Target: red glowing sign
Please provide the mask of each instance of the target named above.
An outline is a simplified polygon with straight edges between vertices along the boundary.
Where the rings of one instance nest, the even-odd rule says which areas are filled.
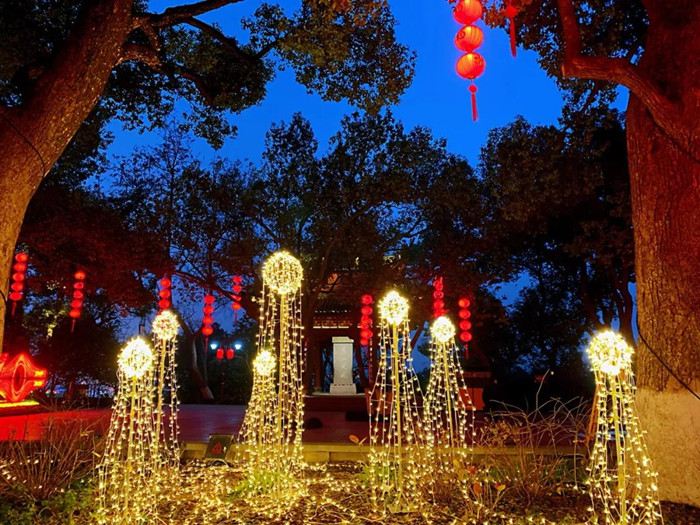
[[[0,395],[5,401],[14,403],[24,400],[33,390],[40,388],[46,385],[47,377],[47,370],[35,365],[30,355],[25,352],[11,357],[7,352],[0,354]]]

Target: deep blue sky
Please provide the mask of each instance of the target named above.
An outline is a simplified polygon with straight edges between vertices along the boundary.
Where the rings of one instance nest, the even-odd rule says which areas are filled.
[[[487,61],[486,73],[477,81],[478,89],[479,122],[472,122],[467,81],[457,76],[454,66],[460,54],[453,44],[453,38],[460,26],[451,17],[451,9],[446,0],[390,0],[397,22],[398,39],[418,53],[414,82],[393,110],[396,116],[409,128],[418,125],[430,127],[435,136],[447,138],[450,151],[465,155],[474,166],[477,162],[479,151],[491,129],[509,123],[519,113],[533,123],[554,123],[560,114],[563,98],[552,80],[537,66],[535,53],[519,50],[517,60],[511,56],[507,34],[502,30],[485,30],[485,39],[480,51]],[[293,113],[299,111],[311,122],[323,150],[329,137],[337,131],[341,117],[354,109],[347,104],[325,102],[295,83],[292,70],[281,72],[268,87],[268,95],[261,105],[229,118],[240,130],[237,138],[226,141],[224,148],[217,153],[202,142],[197,142],[198,153],[205,159],[220,155],[235,159],[247,159],[257,161],[263,148],[265,134],[271,124],[283,120],[289,121]],[[236,5],[225,7],[204,17],[205,21],[218,23],[227,33],[243,38],[239,20],[250,15],[259,4],[258,0],[248,0]],[[158,142],[157,134],[143,136],[133,132],[124,132],[117,123],[111,128],[116,137],[109,150],[110,154],[128,155],[136,145]],[[155,11],[161,11],[177,1],[153,0],[150,6]],[[298,0],[280,0],[281,5],[292,9],[298,5]]]

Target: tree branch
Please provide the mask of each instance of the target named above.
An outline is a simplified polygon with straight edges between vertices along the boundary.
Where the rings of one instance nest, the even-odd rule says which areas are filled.
[[[144,63],[155,69],[160,69],[163,65],[156,51],[148,45],[132,44],[124,44],[121,56],[118,63],[120,64],[127,61],[139,61]]]
[[[212,26],[195,18],[186,18],[182,22],[196,28],[210,36],[221,43],[228,50],[239,59],[249,64],[254,64],[256,61],[256,56],[247,53],[239,47],[236,40],[228,37]]]
[[[167,27],[183,23],[186,19],[201,15],[224,6],[241,2],[244,0],[204,0],[190,4],[177,6],[166,9],[163,13],[151,15],[145,18],[144,22],[154,27]]]
[[[645,75],[628,59],[620,58],[583,56],[581,36],[578,21],[572,0],[557,0],[559,8],[565,51],[565,59],[562,65],[562,73],[564,77],[606,81],[623,85],[644,104],[657,126],[682,149],[696,159],[696,138],[693,132],[695,125],[685,119],[681,110],[668,99],[654,82]]]

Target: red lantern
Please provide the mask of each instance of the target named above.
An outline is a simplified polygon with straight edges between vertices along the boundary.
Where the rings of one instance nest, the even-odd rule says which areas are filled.
[[[84,288],[84,281],[86,277],[86,272],[79,270],[74,273],[73,295],[73,299],[70,304],[72,309],[69,311],[69,315],[72,319],[71,330],[71,334],[74,330],[76,322],[80,317],[83,305],[84,293],[82,291]]]
[[[483,9],[481,2],[478,0],[459,0],[453,11],[453,16],[458,23],[465,25],[471,25],[482,17]]]
[[[241,301],[242,299],[241,294],[243,289],[242,285],[243,277],[240,275],[235,275],[232,279],[234,284],[232,288],[233,292],[232,299],[232,308],[234,311],[234,319],[233,323],[236,324],[238,319],[238,312],[241,308]]]
[[[440,317],[446,314],[448,310],[445,310],[444,295],[443,289],[444,287],[443,279],[444,278],[440,277],[433,280],[433,286],[434,290],[432,295],[434,300],[432,305],[433,307],[433,314],[434,318]]]
[[[460,308],[458,315],[461,320],[459,324],[460,330],[460,339],[464,344],[465,353],[468,358],[468,349],[467,345],[472,339],[472,335],[470,331],[472,327],[472,323],[466,319],[471,318],[471,313],[469,309],[471,303],[469,299],[465,297],[459,298],[458,304]]]
[[[11,315],[14,315],[17,304],[23,297],[23,291],[25,287],[24,282],[26,278],[28,255],[21,251],[14,256],[15,262],[12,268],[14,272],[12,275],[12,282],[11,287],[12,291],[9,295],[9,299],[13,301]]]
[[[158,293],[159,298],[158,305],[161,311],[170,308],[171,304],[172,297],[172,293],[171,289],[172,283],[171,279],[167,277],[163,277],[158,283],[160,288],[161,288]]]
[[[362,308],[361,306],[360,331],[360,342],[361,346],[370,346],[373,335],[371,328],[373,324],[371,317],[374,309],[370,306],[373,302],[372,296],[368,294],[364,294],[361,298]]]
[[[512,5],[509,0],[504,12],[505,17],[509,20],[509,28],[510,38],[511,52],[514,58],[517,56],[516,33],[515,21],[514,18],[519,14],[519,10]]]
[[[218,348],[216,351],[216,357],[218,360],[222,360],[224,356],[224,349],[222,348]]]
[[[208,340],[209,336],[213,334],[213,330],[212,325],[214,321],[212,315],[214,311],[213,304],[215,300],[215,296],[209,294],[204,297],[204,301],[205,305],[203,308],[204,317],[203,318],[201,331],[205,338],[205,344],[208,344]],[[223,352],[223,348],[219,350]]]
[[[457,48],[464,52],[471,53],[481,45],[483,41],[483,32],[479,27],[471,25],[462,28],[457,34],[455,38],[455,44]]]
[[[226,351],[226,358],[229,360],[233,359],[235,357],[235,353],[234,349],[230,348],[229,347]]]
[[[459,0],[454,10],[454,16],[457,21],[465,26],[460,29],[455,38],[455,44],[457,48],[467,53],[460,58],[457,63],[457,71],[460,76],[472,81],[469,90],[471,94],[472,114],[473,121],[477,120],[476,92],[477,88],[472,82],[485,71],[485,61],[482,56],[474,51],[483,43],[483,32],[473,24],[480,19],[483,13],[483,8],[479,0]]]

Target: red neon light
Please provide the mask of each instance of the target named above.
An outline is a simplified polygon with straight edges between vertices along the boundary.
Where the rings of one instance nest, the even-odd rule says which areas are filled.
[[[29,354],[24,353],[11,357],[7,352],[0,354],[0,395],[5,401],[13,403],[23,401],[33,390],[45,386],[47,379],[47,370],[36,366]]]

